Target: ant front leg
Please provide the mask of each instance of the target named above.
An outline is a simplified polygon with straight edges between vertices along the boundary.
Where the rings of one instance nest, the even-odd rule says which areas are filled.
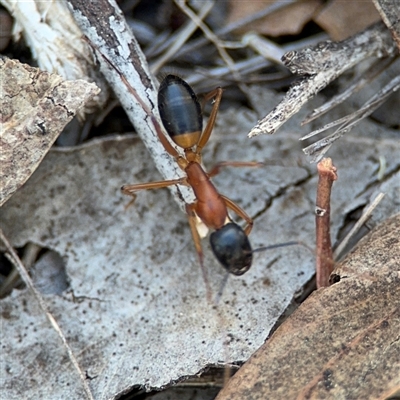
[[[249,235],[252,229],[253,225],[253,219],[239,206],[227,197],[223,195],[221,195],[227,207],[233,211],[247,223],[244,229],[245,235]]]

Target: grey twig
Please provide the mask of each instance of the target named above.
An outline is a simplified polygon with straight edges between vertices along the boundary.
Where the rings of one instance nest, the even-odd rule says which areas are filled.
[[[388,97],[392,93],[400,89],[400,77],[398,76],[393,79],[379,91],[367,102],[358,110],[344,117],[330,123],[321,128],[316,130],[305,136],[301,140],[311,137],[332,127],[339,125],[339,128],[334,133],[303,149],[303,152],[307,155],[311,157],[311,162],[316,162],[321,159],[328,149],[329,149],[333,142],[337,140],[363,119],[372,114]]]
[[[374,56],[379,57],[392,56],[397,52],[397,48],[387,27],[381,22],[370,27],[363,32],[341,42],[325,42],[313,47],[298,51],[292,51],[285,54],[283,60],[285,64],[293,73],[306,75],[303,79],[296,83],[290,88],[282,102],[278,105],[250,131],[248,136],[251,137],[266,133],[272,134],[290,118],[310,99],[345,71],[367,58]]]

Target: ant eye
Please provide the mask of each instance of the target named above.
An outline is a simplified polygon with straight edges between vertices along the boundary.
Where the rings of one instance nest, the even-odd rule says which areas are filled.
[[[217,230],[210,235],[210,244],[214,254],[218,260],[227,271],[235,275],[241,275],[248,271],[251,266],[252,260],[252,249],[247,236],[241,227],[234,223],[228,223],[218,230]]]

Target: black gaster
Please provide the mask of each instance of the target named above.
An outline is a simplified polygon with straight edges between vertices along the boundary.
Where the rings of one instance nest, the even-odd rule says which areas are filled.
[[[200,104],[196,95],[192,89],[185,81],[178,77],[173,75],[167,75],[163,80],[160,85],[158,93],[158,106],[161,119],[166,130],[172,139],[175,136],[199,131],[202,132],[202,113]]]
[[[242,275],[250,269],[252,262],[252,249],[248,237],[240,226],[234,223],[228,223],[218,230],[217,230],[210,235],[210,242],[212,250],[218,260],[227,271],[235,275]]]

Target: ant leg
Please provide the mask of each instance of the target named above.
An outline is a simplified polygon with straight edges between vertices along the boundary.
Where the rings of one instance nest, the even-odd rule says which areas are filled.
[[[132,198],[124,207],[125,211],[135,203],[137,196],[135,193],[131,193]]]
[[[172,145],[168,140],[162,129],[160,124],[156,118],[151,113],[150,117],[157,134],[158,138],[162,144],[165,150],[173,157],[178,160],[179,159],[183,157],[179,154],[179,153]]]
[[[136,192],[143,190],[157,189],[166,187],[179,184],[185,185],[187,184],[186,179],[188,178],[184,177],[179,179],[171,180],[159,181],[153,182],[136,184],[132,185],[125,185],[121,187],[122,193],[133,197],[133,199],[125,206],[125,210],[131,206],[135,201],[137,196]]]
[[[211,302],[211,290],[208,279],[207,271],[205,267],[203,262],[204,258],[201,243],[201,239],[197,229],[196,222],[196,216],[195,212],[196,204],[194,203],[192,204],[187,204],[186,209],[188,217],[188,220],[190,227],[194,244],[197,252],[202,273],[204,282],[205,282],[207,295],[207,300]]]
[[[230,166],[233,167],[260,167],[265,165],[265,164],[261,162],[257,162],[235,161],[226,161],[224,162],[220,162],[215,165],[214,166],[207,174],[210,177],[217,175],[220,171],[222,167]]]
[[[211,92],[205,96],[205,101],[206,101],[212,98],[215,98],[212,110],[209,119],[205,128],[197,144],[196,149],[196,154],[201,154],[201,151],[208,141],[214,126],[217,114],[221,100],[223,90],[219,87]]]
[[[223,195],[221,195],[227,207],[233,211],[240,217],[245,220],[247,224],[246,225],[244,229],[245,235],[249,235],[253,226],[253,221],[251,217],[240,207],[230,199]]]
[[[202,108],[204,108],[206,102],[215,97],[216,99],[217,97],[221,98],[222,96],[223,89],[221,87],[217,87],[217,88],[204,95],[203,94],[202,104]]]
[[[171,180],[158,181],[154,182],[143,183],[131,185],[125,185],[121,187],[121,190],[124,194],[136,197],[135,193],[142,190],[146,190],[157,189],[166,187],[179,184],[183,185],[187,184],[187,177],[182,177],[182,178]]]

